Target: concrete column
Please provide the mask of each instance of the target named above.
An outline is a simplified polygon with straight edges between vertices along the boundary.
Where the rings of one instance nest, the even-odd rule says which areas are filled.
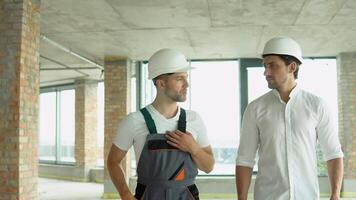
[[[112,58],[105,58],[104,70],[105,70],[104,76],[105,94],[105,119],[104,128],[105,132],[104,153],[105,168],[104,181],[104,198],[117,198],[118,194],[115,188],[112,183],[109,175],[107,169],[106,160],[114,138],[117,132],[117,127],[120,120],[127,115],[130,111],[130,63],[128,59]],[[130,173],[130,157],[128,152],[125,159],[122,162],[122,168],[126,175],[127,183]]]
[[[37,199],[38,157],[38,127],[39,93],[39,28],[40,18],[39,14],[40,6],[40,2],[32,0],[0,0],[0,106],[0,199],[3,200],[17,199],[22,200],[32,200]]]
[[[75,82],[76,87],[75,92],[75,141],[76,177],[77,180],[88,181],[90,180],[89,173],[91,168],[93,168],[96,166],[97,158],[97,82],[90,80],[79,80]]]
[[[345,156],[344,159],[344,174],[344,181],[343,192],[344,196],[350,196],[350,194],[356,195],[356,52],[347,52],[343,53],[340,53],[337,58],[338,72],[338,95],[339,103],[338,101],[339,113],[339,132],[342,145]]]

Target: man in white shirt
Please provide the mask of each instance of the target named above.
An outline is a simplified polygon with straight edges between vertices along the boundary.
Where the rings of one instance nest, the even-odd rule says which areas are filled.
[[[254,200],[319,200],[319,189],[317,175],[317,165],[316,148],[318,140],[326,160],[331,189],[331,200],[339,199],[343,175],[343,154],[336,129],[326,105],[322,99],[299,88],[296,82],[299,66],[302,62],[302,55],[300,46],[293,40],[287,37],[276,37],[267,42],[263,50],[264,75],[271,91],[263,95],[250,103],[245,110],[242,124],[240,144],[236,161],[236,186],[239,200],[246,200],[251,180],[252,170],[255,164],[256,152],[258,152],[258,171],[255,182],[254,195]]]
[[[149,105],[137,112],[131,113],[120,122],[117,133],[109,154],[107,164],[111,178],[122,199],[127,200],[135,199],[158,200],[199,199],[199,195],[198,190],[194,183],[196,177],[198,173],[198,169],[208,173],[213,169],[214,161],[212,150],[206,132],[206,128],[201,118],[196,112],[189,110],[185,110],[178,106],[177,102],[182,102],[186,100],[188,84],[188,76],[187,71],[191,69],[183,53],[173,49],[163,49],[156,52],[149,60],[148,67],[149,79],[152,79],[157,90],[157,94],[155,100]],[[137,173],[138,179],[135,194],[130,192],[126,183],[123,172],[119,165],[122,160],[131,146],[134,146],[137,164]]]

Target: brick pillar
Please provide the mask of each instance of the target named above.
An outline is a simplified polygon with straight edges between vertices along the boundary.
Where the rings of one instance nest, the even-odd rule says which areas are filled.
[[[129,60],[125,59],[121,59],[105,58],[105,71],[104,75],[105,93],[105,119],[104,128],[105,132],[104,153],[105,168],[104,183],[104,198],[117,198],[118,194],[115,188],[112,183],[109,175],[107,169],[106,162],[108,154],[117,131],[118,122],[130,112],[130,64]],[[128,152],[126,158],[122,162],[122,167],[127,179],[127,183],[130,173],[130,157]]]
[[[345,156],[344,159],[344,179],[343,192],[346,196],[351,193],[356,193],[356,126],[356,61],[356,52],[348,52],[346,53],[340,53],[337,58],[338,70],[338,92],[339,122],[339,133]]]
[[[76,177],[77,180],[88,181],[90,180],[89,173],[91,168],[93,168],[96,166],[97,158],[97,82],[90,80],[79,80],[75,82],[76,87],[75,90],[75,122],[76,120],[75,129],[75,141]]]
[[[28,0],[0,0],[0,106],[0,200],[10,200],[14,199],[23,200],[32,200],[37,199],[38,157],[38,124],[39,92],[39,25],[40,19],[39,15],[40,5],[40,1]]]

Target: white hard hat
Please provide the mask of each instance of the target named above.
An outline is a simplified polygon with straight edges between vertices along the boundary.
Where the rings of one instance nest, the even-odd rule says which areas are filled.
[[[277,37],[270,39],[265,45],[263,52],[263,55],[274,54],[285,55],[289,55],[294,57],[300,61],[302,64],[303,60],[302,57],[302,53],[301,48],[297,42],[292,39],[288,37]]]
[[[190,71],[188,70],[192,69],[187,61],[185,56],[180,52],[176,50],[172,49],[161,49],[153,54],[150,58],[148,62],[148,79],[152,79],[162,74],[170,73],[185,72]]]

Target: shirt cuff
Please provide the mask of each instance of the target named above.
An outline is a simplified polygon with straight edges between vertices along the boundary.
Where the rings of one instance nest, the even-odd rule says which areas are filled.
[[[338,158],[343,158],[344,156],[343,152],[337,152],[337,153],[326,155],[325,156],[325,161],[327,161]]]
[[[241,166],[253,168],[255,164],[255,162],[251,161],[253,162],[249,161],[251,162],[247,161],[246,161],[238,159],[236,161],[236,166]]]
[[[115,142],[113,142],[113,146],[114,145],[121,150],[126,151],[128,151],[130,148],[125,147]]]

